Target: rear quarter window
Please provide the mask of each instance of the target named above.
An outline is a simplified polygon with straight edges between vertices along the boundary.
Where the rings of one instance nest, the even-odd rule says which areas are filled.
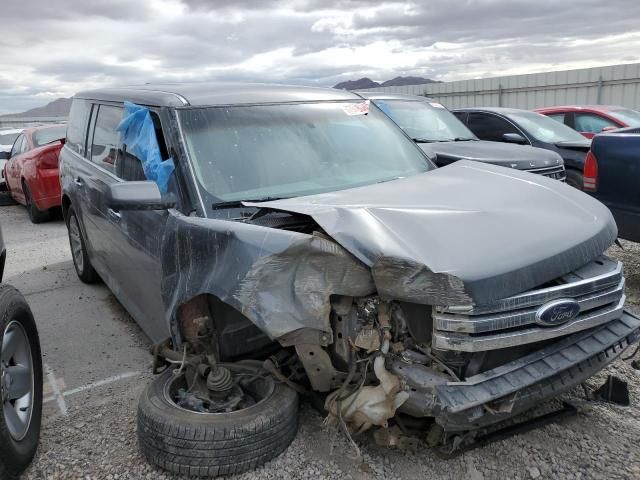
[[[35,147],[42,146],[56,141],[65,138],[66,125],[60,125],[62,126],[51,127],[36,131],[33,135],[33,142]]]
[[[88,101],[80,99],[74,99],[71,106],[67,128],[66,139],[66,146],[75,152],[86,157],[85,142],[88,122],[91,105]]]

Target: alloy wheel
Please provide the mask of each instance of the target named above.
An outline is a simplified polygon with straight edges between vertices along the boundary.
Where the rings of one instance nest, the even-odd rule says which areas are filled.
[[[84,260],[82,242],[80,230],[79,226],[78,221],[75,215],[70,219],[69,226],[69,235],[71,248],[73,259],[78,270],[81,274],[84,270]]]
[[[8,432],[15,441],[22,441],[28,433],[31,422],[34,400],[34,369],[31,349],[26,331],[20,323],[14,320],[9,323],[5,329],[0,352],[0,387],[3,415]]]

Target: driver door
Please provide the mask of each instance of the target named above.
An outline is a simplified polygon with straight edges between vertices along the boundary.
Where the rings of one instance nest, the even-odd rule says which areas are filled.
[[[130,210],[117,211],[105,206],[105,218],[108,223],[111,234],[110,245],[106,247],[107,260],[111,268],[113,278],[117,283],[117,296],[144,331],[156,343],[168,337],[169,333],[161,291],[162,271],[160,254],[168,211]],[[115,130],[117,124],[109,126],[114,130],[110,134],[116,152],[114,168],[115,181],[120,182],[146,180],[140,159],[128,152],[125,145],[120,142],[119,135]],[[162,144],[162,130],[158,129],[156,134]],[[118,122],[122,117],[121,109]]]

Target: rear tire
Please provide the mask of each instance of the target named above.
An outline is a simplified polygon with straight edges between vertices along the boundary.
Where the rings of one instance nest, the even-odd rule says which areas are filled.
[[[17,479],[22,472],[30,463],[37,449],[40,432],[42,408],[42,385],[43,379],[41,353],[37,328],[30,309],[22,295],[14,288],[8,285],[0,285],[0,357],[2,361],[0,368],[3,372],[5,380],[11,376],[11,369],[19,367],[23,368],[30,357],[31,375],[30,402],[23,397],[12,401],[9,396],[16,391],[7,385],[16,385],[15,377],[4,384],[0,383],[0,445],[0,479]],[[22,418],[17,417],[15,412],[31,414]]]
[[[566,183],[571,186],[577,189],[582,191],[584,186],[583,183],[583,176],[581,172],[577,170],[573,169],[566,169]]]
[[[29,217],[32,223],[37,224],[41,223],[49,219],[49,212],[39,210],[33,201],[31,192],[26,182],[23,182],[23,190],[25,197],[25,202]]]
[[[273,383],[273,389],[259,402],[247,408],[227,413],[200,413],[177,406],[166,394],[169,385],[173,380],[173,368],[169,368],[152,382],[142,394],[138,409],[138,437],[141,450],[149,462],[172,472],[192,476],[227,476],[251,470],[274,458],[286,449],[296,435],[298,419],[298,400],[296,392],[289,387],[268,377]],[[266,374],[258,368],[250,364],[237,363],[233,364],[221,364],[232,370],[249,375]]]
[[[8,181],[6,179],[6,170],[5,172],[5,180],[6,192],[4,192],[0,193],[0,204],[1,206],[5,206],[14,205],[18,203],[13,197]]]
[[[7,206],[14,205],[17,203],[13,198],[10,191],[0,191],[0,206]]]
[[[77,275],[82,282],[89,284],[96,283],[99,279],[98,275],[91,263],[77,215],[71,206],[68,208],[66,221],[72,258]]]

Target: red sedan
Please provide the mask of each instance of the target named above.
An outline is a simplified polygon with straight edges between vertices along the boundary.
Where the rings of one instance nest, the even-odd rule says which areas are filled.
[[[66,132],[66,125],[28,128],[16,139],[12,147],[9,160],[5,166],[5,176],[8,188],[12,196],[17,202],[26,206],[32,223],[39,223],[48,219],[50,209],[61,206],[61,199],[58,166],[58,157],[63,144]]]
[[[576,130],[587,138],[591,138],[598,133],[625,127],[640,127],[640,112],[627,108],[616,106],[594,105],[579,106],[575,105],[550,107],[535,109],[536,112],[546,115]]]

